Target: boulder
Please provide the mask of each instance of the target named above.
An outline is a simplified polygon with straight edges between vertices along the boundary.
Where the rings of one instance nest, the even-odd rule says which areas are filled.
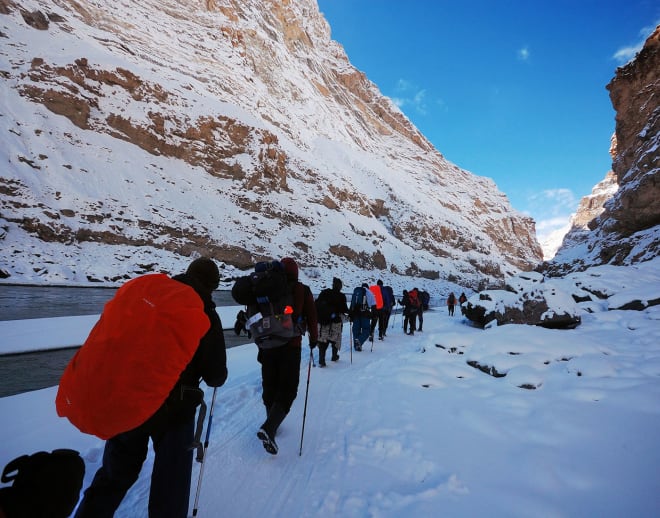
[[[463,314],[470,320],[483,327],[496,322],[497,325],[512,324],[523,324],[536,325],[549,328],[570,329],[574,328],[581,323],[580,310],[572,295],[565,292],[552,282],[545,282],[542,275],[527,272],[507,280],[506,289],[500,290],[486,290],[472,296],[464,305]]]

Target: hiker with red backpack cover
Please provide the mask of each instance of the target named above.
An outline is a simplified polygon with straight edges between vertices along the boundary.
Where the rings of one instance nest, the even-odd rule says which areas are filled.
[[[418,289],[416,287],[411,290],[408,293],[409,304],[408,309],[408,314],[409,330],[408,335],[414,335],[416,327],[417,320],[417,316],[420,310],[421,304],[419,293]]]
[[[56,401],[58,415],[66,417],[82,431],[107,439],[100,468],[86,491],[75,516],[100,518],[113,516],[127,492],[137,479],[146,457],[150,438],[155,452],[148,505],[149,517],[184,517],[188,515],[194,445],[199,442],[195,436],[195,416],[197,407],[203,403],[204,392],[199,388],[200,378],[210,387],[222,387],[227,377],[226,352],[222,325],[211,294],[219,285],[219,271],[212,259],[200,258],[192,262],[185,273],[171,278],[163,274],[144,275],[124,284],[106,305],[100,318],[82,347],[68,365],[61,379]]]

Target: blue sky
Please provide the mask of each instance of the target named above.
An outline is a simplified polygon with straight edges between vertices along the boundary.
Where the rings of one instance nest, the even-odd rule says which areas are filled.
[[[379,87],[382,93],[393,99],[410,119],[448,160],[478,175],[492,178],[508,197],[515,208],[535,218],[539,235],[564,224],[579,202],[611,170],[610,139],[615,129],[614,112],[606,88],[618,67],[628,62],[660,20],[660,3],[656,0],[557,0],[549,1],[483,0],[318,0],[319,7],[332,28],[332,38],[343,45],[351,62]]]

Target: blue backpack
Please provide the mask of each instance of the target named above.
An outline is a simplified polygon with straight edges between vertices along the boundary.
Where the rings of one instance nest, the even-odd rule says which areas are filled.
[[[356,287],[353,292],[349,309],[352,316],[356,317],[370,314],[370,309],[367,301],[366,288],[362,287]]]
[[[392,287],[390,286],[383,286],[381,289],[383,300],[383,304],[385,308],[389,311],[393,308],[395,304],[395,300]]]

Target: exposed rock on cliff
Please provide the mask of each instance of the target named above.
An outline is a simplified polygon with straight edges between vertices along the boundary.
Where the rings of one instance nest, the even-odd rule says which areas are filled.
[[[0,224],[3,253],[0,265],[17,282],[111,282],[158,267],[171,271],[184,265],[190,255],[206,253],[221,261],[228,277],[259,259],[296,255],[305,275],[325,281],[347,262],[357,278],[386,274],[475,285],[535,266],[542,257],[532,220],[514,211],[492,181],[471,174],[446,161],[388,98],[350,63],[342,47],[330,38],[330,29],[314,0],[281,1],[267,0],[187,0],[124,2],[105,0],[0,0],[3,45],[0,49],[0,134],[0,160],[8,166],[0,173]]]
[[[660,254],[660,25],[647,40],[643,48],[631,62],[618,69],[614,78],[607,87],[616,113],[616,129],[611,150],[616,189],[613,182],[607,178],[596,187],[602,194],[586,198],[582,202],[600,211],[598,206],[603,198],[608,198],[600,215],[590,210],[579,212],[579,221],[574,221],[574,228],[553,260],[541,267],[542,271],[555,275],[603,264],[626,265],[652,259]]]

